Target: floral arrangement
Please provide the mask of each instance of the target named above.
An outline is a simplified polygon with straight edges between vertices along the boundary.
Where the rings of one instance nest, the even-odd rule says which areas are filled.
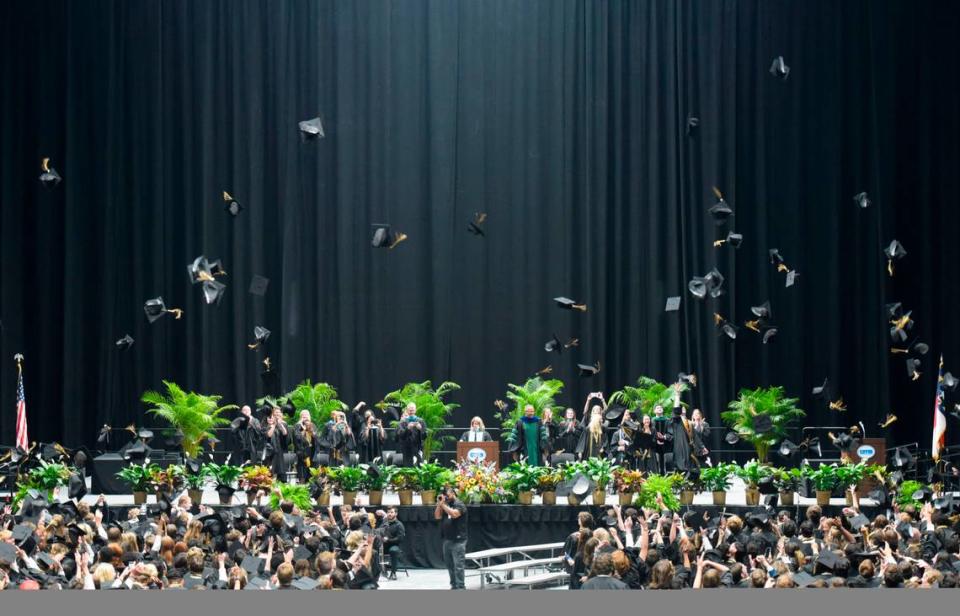
[[[489,503],[507,503],[513,501],[514,495],[507,490],[496,470],[496,464],[492,462],[487,464],[464,461],[457,466],[455,477],[455,483],[459,498],[468,504]]]

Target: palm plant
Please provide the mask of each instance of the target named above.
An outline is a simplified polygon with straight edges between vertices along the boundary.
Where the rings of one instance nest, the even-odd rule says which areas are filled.
[[[334,387],[326,383],[318,383],[314,384],[308,379],[301,383],[284,397],[285,401],[293,405],[297,411],[308,410],[315,426],[322,427],[329,421],[333,411],[346,410],[348,406],[337,398],[337,392]],[[296,423],[299,417],[287,417],[288,423]]]
[[[784,388],[774,387],[740,390],[738,399],[730,402],[727,410],[721,413],[722,420],[745,441],[754,445],[759,462],[766,462],[770,448],[785,438],[790,422],[805,417],[805,412],[796,407],[798,399],[784,397]],[[762,415],[770,418],[770,428],[759,432],[756,428],[756,418]]]
[[[673,408],[673,402],[675,389],[673,385],[668,385],[646,376],[640,376],[637,380],[637,387],[626,386],[610,395],[609,402],[620,404],[632,410],[638,410],[645,415],[652,415],[655,407],[659,405],[666,409]],[[687,383],[681,382],[681,393],[689,388]],[[681,402],[682,406],[686,407],[686,403]]]
[[[229,424],[229,421],[219,416],[225,411],[238,408],[234,405],[217,406],[221,396],[204,395],[193,392],[186,392],[175,383],[167,381],[163,381],[167,391],[167,395],[154,391],[146,391],[140,399],[147,404],[154,406],[147,411],[165,420],[175,429],[181,440],[181,446],[185,455],[192,458],[197,456],[205,440],[211,440],[215,438],[213,431],[216,427]]]
[[[289,484],[277,481],[273,486],[270,496],[270,506],[271,510],[278,510],[281,503],[285,501],[293,503],[298,510],[302,513],[311,511],[313,507],[309,486],[305,484]]]
[[[431,381],[425,381],[421,383],[408,383],[398,390],[388,393],[381,402],[376,405],[379,409],[394,406],[406,407],[410,403],[414,403],[416,407],[416,415],[423,420],[426,430],[423,445],[423,455],[425,460],[429,460],[433,451],[444,442],[455,439],[451,436],[439,436],[439,431],[453,427],[448,423],[448,418],[453,410],[460,405],[444,401],[444,397],[452,392],[460,389],[459,385],[450,381],[443,382],[434,390]]]
[[[539,375],[528,379],[523,385],[508,384],[509,390],[505,396],[514,403],[513,409],[496,412],[495,417],[501,421],[502,428],[506,430],[511,429],[519,420],[523,413],[523,409],[528,405],[533,406],[539,416],[545,408],[552,408],[555,404],[555,397],[562,391],[564,386],[563,382],[557,379],[542,379]]]

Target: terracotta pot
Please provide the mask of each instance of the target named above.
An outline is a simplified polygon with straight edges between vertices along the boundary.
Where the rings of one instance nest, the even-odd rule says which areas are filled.
[[[606,489],[594,489],[593,496],[593,501],[594,505],[601,506],[605,504],[606,500]]]
[[[357,491],[342,491],[342,499],[343,497],[342,504],[348,504],[353,505],[356,499]]]
[[[146,491],[134,491],[133,494],[134,505],[143,505],[146,501],[147,495]]]
[[[383,490],[369,490],[369,504],[372,506],[379,506],[382,504]]]
[[[792,491],[787,492],[781,491],[779,494],[780,502],[782,506],[794,506],[795,493]]]
[[[316,498],[317,506],[325,507],[329,505],[330,501],[330,492],[326,491],[322,491]]]
[[[830,504],[830,500],[832,491],[830,490],[816,490],[816,501],[818,505],[822,506],[826,506]]]
[[[848,507],[852,507],[853,505],[853,497],[852,493],[850,489],[845,490],[845,498],[846,506]]]
[[[726,497],[727,493],[724,491],[712,491],[713,504],[716,506],[725,506],[726,502]]]
[[[533,491],[520,491],[518,494],[518,503],[522,505],[531,505],[533,497]]]
[[[745,492],[745,500],[747,506],[757,506],[760,501],[760,492],[758,488],[752,487],[748,487]]]
[[[423,505],[436,505],[436,500],[437,492],[434,490],[424,490],[420,492],[421,497],[421,501]]]
[[[413,490],[399,490],[398,493],[400,505],[404,506],[408,506],[412,505],[413,499]]]
[[[692,490],[681,490],[680,492],[679,499],[680,503],[687,506],[692,505],[696,493]]]
[[[567,495],[568,505],[575,506],[580,506],[581,501],[578,497],[571,493]]]
[[[628,506],[632,503],[634,494],[629,492],[625,493],[618,493],[618,501],[621,506]]]
[[[541,494],[542,500],[542,505],[556,505],[556,491],[546,491]]]
[[[188,490],[188,494],[191,500],[194,504],[198,505],[202,504],[203,490],[193,489]]]

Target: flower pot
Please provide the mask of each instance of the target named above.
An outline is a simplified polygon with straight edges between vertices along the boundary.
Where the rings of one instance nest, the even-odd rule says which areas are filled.
[[[372,506],[379,506],[382,504],[383,490],[369,490],[369,504]]]
[[[695,495],[695,491],[691,490],[681,490],[679,497],[680,504],[688,506],[693,504],[693,502]]]
[[[724,491],[712,491],[713,504],[716,506],[725,506],[726,502],[726,497],[727,493]]]
[[[357,491],[342,491],[342,504],[348,504],[352,506],[356,499]]]
[[[556,505],[556,492],[551,490],[552,491],[546,491],[541,494],[542,500],[542,505]]]
[[[329,506],[330,500],[330,491],[324,491],[319,493],[316,497],[316,501],[318,506],[324,507]]]
[[[848,507],[852,507],[853,505],[853,495],[851,490],[847,488],[844,492],[846,505]]]
[[[146,501],[147,495],[146,491],[134,491],[133,494],[134,505],[143,505]]]
[[[816,490],[816,501],[818,505],[822,506],[826,506],[830,504],[830,500],[832,491],[830,490]]]
[[[580,498],[571,493],[567,495],[568,505],[575,506],[579,506],[581,502]]]
[[[422,490],[420,494],[421,494],[421,501],[423,505],[436,505],[436,498],[437,494],[436,490]]]
[[[633,493],[628,492],[624,493],[618,493],[618,501],[621,506],[628,506],[632,503],[633,497]]]
[[[203,490],[197,489],[188,489],[188,495],[192,502],[197,505],[201,505],[203,494]]]
[[[231,505],[233,501],[234,490],[230,488],[222,488],[218,488],[219,503],[222,505]]]
[[[593,491],[593,501],[594,505],[600,506],[605,504],[606,500],[606,489],[598,488]]]
[[[254,505],[256,498],[256,491],[248,491],[247,490],[246,495],[247,504],[250,506]]]
[[[413,490],[399,490],[398,493],[400,505],[404,506],[408,506],[412,505],[413,499]]]
[[[794,506],[795,493],[792,491],[787,492],[782,490],[779,494],[780,504],[783,506]]]
[[[155,489],[155,496],[158,503],[162,500],[165,500],[169,502],[170,498],[170,492],[165,489]]]
[[[748,487],[745,492],[745,500],[747,506],[757,506],[760,501],[760,493],[759,488],[755,487]]]
[[[533,498],[533,491],[520,491],[518,494],[518,503],[522,505],[531,505]]]

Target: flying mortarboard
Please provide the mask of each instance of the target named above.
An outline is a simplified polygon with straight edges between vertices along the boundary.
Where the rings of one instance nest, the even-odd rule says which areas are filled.
[[[373,247],[392,249],[409,237],[405,233],[399,232],[391,231],[391,225],[384,223],[375,223],[371,225],[374,229],[374,233],[371,243]]]
[[[729,431],[725,436],[725,440],[728,444],[733,445],[739,442],[740,438],[739,434],[734,431]]]
[[[700,122],[699,118],[691,113],[687,115],[686,123],[685,132],[688,137],[694,136],[697,131]]]
[[[298,124],[301,140],[304,142],[309,141],[315,141],[325,137],[325,134],[321,117],[316,117],[308,120],[300,121]]]
[[[126,350],[130,348],[134,344],[134,340],[129,334],[125,334],[124,336],[116,341],[116,347],[121,350]]]
[[[884,250],[884,254],[888,260],[887,270],[890,277],[894,275],[893,262],[902,258],[907,255],[907,253],[903,246],[898,240],[894,239]]]
[[[559,308],[570,310],[578,310],[582,312],[587,312],[587,304],[579,304],[574,300],[563,296],[553,298],[553,300]]]
[[[763,332],[762,341],[763,344],[767,344],[778,332],[778,327],[769,327]]]
[[[715,224],[719,226],[725,223],[729,218],[729,217],[734,215],[733,210],[725,200],[721,192],[717,187],[713,187],[712,190],[717,199],[717,201],[708,211],[714,220]]]
[[[769,71],[773,76],[786,82],[790,72],[790,67],[786,65],[783,56],[777,56],[773,61],[769,70]]]
[[[885,419],[878,424],[879,427],[883,429],[889,428],[892,424],[896,422],[898,418],[895,414],[888,413]]]
[[[861,192],[853,196],[854,201],[860,208],[864,209],[870,206],[872,202],[869,198],[867,192]]]
[[[236,218],[243,209],[243,206],[232,197],[225,189],[222,193],[222,198],[225,204],[225,211],[232,216]]]
[[[41,166],[42,170],[39,180],[44,187],[50,189],[56,187],[61,182],[62,178],[54,168],[50,164],[50,158],[43,158]]]
[[[727,321],[724,317],[715,312],[714,317],[715,324],[720,334],[726,336],[732,340],[736,340],[739,327]]]
[[[922,364],[921,360],[918,358],[909,358],[905,361],[907,374],[911,377],[912,380],[918,380],[921,374],[919,370]]]
[[[144,305],[144,311],[150,323],[153,323],[167,313],[173,314],[175,318],[179,320],[183,314],[183,310],[178,308],[172,308],[168,309],[165,305],[162,297],[157,297],[146,301]]]
[[[584,378],[593,377],[601,371],[601,366],[599,361],[594,364],[595,365],[577,364],[579,375]]]
[[[467,230],[472,234],[479,236],[485,236],[485,232],[482,226],[488,214],[482,212],[475,213],[473,219],[468,224]]]
[[[752,306],[751,311],[756,317],[763,319],[769,319],[772,315],[771,308],[769,300],[768,300],[757,306]]]
[[[257,325],[254,329],[255,342],[247,345],[250,350],[255,349],[259,346],[266,343],[271,334],[270,330],[264,327]]]
[[[575,477],[570,492],[575,496],[581,499],[587,496],[592,491],[593,483],[588,477],[579,473]]]
[[[671,296],[666,299],[665,312],[669,312],[678,311],[680,307],[681,303],[681,296]]]
[[[248,290],[251,295],[264,296],[269,284],[269,279],[263,276],[255,274],[253,276]]]
[[[796,282],[796,280],[799,274],[796,270],[789,270],[785,278],[785,287],[788,288],[793,286]]]
[[[206,304],[219,304],[227,288],[225,284],[214,280],[212,281],[204,281],[202,284],[202,288],[204,299]]]
[[[830,394],[829,381],[825,377],[823,384],[819,386],[814,387],[811,392],[813,396],[819,399],[828,399],[831,397]]]
[[[713,242],[714,247],[719,247],[725,244],[728,244],[734,247],[735,249],[740,247],[743,238],[742,234],[735,233],[731,230],[724,239],[716,240]]]
[[[952,392],[956,390],[958,386],[958,379],[949,372],[944,372],[942,379],[943,386],[945,390]]]
[[[678,375],[678,382],[682,383],[686,383],[692,387],[697,387],[697,378],[695,374],[688,374],[681,371]]]

